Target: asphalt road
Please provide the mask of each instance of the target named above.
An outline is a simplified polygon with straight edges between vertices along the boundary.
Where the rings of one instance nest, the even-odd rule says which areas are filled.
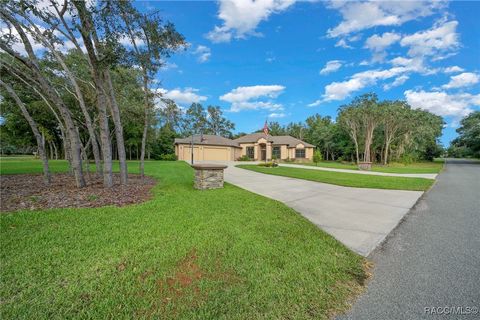
[[[445,171],[439,175],[437,182],[431,190],[423,196],[395,230],[388,236],[387,240],[368,257],[375,265],[372,279],[369,283],[366,291],[357,301],[348,314],[337,317],[341,319],[381,319],[480,319],[480,243],[480,163],[458,160],[448,160]],[[451,310],[443,307],[464,307],[455,309],[456,313],[462,310],[464,314],[454,314]]]

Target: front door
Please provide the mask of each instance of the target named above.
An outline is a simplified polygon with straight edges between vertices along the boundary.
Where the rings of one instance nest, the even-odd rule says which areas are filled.
[[[266,160],[266,147],[261,147],[261,160],[264,161]]]

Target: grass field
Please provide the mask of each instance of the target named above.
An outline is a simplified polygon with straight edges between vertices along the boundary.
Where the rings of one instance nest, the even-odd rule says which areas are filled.
[[[346,309],[348,297],[359,291],[365,275],[362,266],[364,260],[283,204],[254,194],[228,184],[222,190],[198,191],[193,189],[193,170],[184,162],[147,162],[146,173],[158,179],[158,184],[153,190],[154,198],[146,203],[120,208],[115,207],[17,212],[1,214],[0,319],[63,319],[67,318],[112,319],[152,318],[157,319],[326,319],[333,311]],[[41,172],[41,162],[30,160],[18,161],[1,159],[1,173]],[[66,170],[65,161],[51,163],[54,172]],[[132,171],[138,166],[130,163]]]
[[[385,166],[379,165],[373,165],[371,170],[375,172],[396,173],[402,174],[417,173],[438,173],[442,170],[443,166],[443,161],[437,161],[433,162],[418,162],[406,165],[401,163],[391,163]],[[317,166],[321,167],[341,169],[358,170],[358,167],[354,164],[337,162],[335,161],[322,161],[317,164],[313,163],[301,163],[310,166]]]
[[[422,191],[426,190],[433,184],[434,180],[421,178],[393,177],[361,174],[337,172],[287,167],[278,167],[272,168],[262,167],[255,165],[238,165],[237,167],[262,173],[290,177],[320,182],[349,187],[372,188],[385,189],[408,190]]]

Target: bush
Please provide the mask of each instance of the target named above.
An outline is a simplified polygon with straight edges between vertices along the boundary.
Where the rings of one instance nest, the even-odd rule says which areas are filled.
[[[415,159],[412,155],[408,154],[403,154],[405,155],[402,155],[401,159],[401,163],[405,165],[409,165],[413,163],[414,161],[415,163]]]
[[[263,167],[277,167],[278,165],[277,163],[273,162],[267,162],[263,163],[259,163],[258,166]]]
[[[238,161],[251,161],[251,160],[247,155],[243,155],[236,160]]]
[[[313,162],[318,165],[318,162],[322,161],[322,154],[318,149],[314,152],[313,157]]]
[[[174,154],[163,154],[158,157],[158,160],[165,161],[176,161],[177,159],[176,155]]]

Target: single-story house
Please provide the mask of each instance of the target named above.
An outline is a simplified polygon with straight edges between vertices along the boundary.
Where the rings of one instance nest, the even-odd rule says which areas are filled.
[[[277,136],[267,135],[263,133],[255,133],[246,135],[234,140],[214,135],[197,135],[193,136],[193,150],[194,160],[216,160],[231,161],[236,160],[242,156],[246,156],[253,160],[271,160],[274,155],[276,159],[287,160],[312,160],[313,156],[314,146],[303,141],[290,136]],[[175,154],[179,160],[183,160],[190,161],[192,152],[192,136],[185,138],[181,138],[175,139]]]

